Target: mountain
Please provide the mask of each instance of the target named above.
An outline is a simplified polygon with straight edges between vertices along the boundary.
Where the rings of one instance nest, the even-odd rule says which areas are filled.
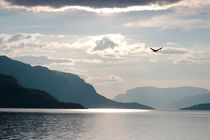
[[[167,109],[172,110],[201,103],[205,103],[210,102],[210,93],[207,89],[194,87],[185,87],[169,88],[165,88],[145,87],[139,87],[137,88],[131,89],[127,91],[125,92],[127,93],[117,95],[114,99],[115,101],[126,102],[135,102],[139,103],[140,102],[143,104],[153,107],[157,109]]]
[[[206,103],[208,104],[200,104],[189,107],[179,109],[181,110],[210,110],[210,103]]]
[[[209,103],[210,101],[210,94],[198,94],[200,95],[191,96],[183,98],[174,102],[170,104],[169,103],[169,107],[179,108],[188,107],[186,106],[191,106],[199,104]]]
[[[35,66],[33,67],[28,64],[25,64],[21,62],[13,60],[5,56],[0,56],[0,73],[10,75],[16,78],[20,84],[21,85],[25,87],[35,89],[39,89],[47,92],[60,101],[65,102],[69,102],[78,103],[84,105],[85,107],[92,108],[131,108],[148,109],[152,109],[152,108],[141,104],[133,103],[122,103],[114,101],[111,100],[104,97],[97,93],[96,92],[93,86],[87,83],[82,79],[78,76],[73,74],[50,70],[48,68],[39,66]]]
[[[10,76],[0,74],[0,108],[71,108],[80,109],[85,108],[79,104],[71,103],[64,103],[60,102],[53,97],[47,93],[43,91],[35,89],[31,89],[25,88],[19,85],[16,79]]]

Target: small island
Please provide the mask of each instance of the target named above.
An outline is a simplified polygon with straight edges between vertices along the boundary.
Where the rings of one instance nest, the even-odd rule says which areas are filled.
[[[205,103],[207,104],[200,104],[189,107],[179,109],[181,110],[210,110],[210,103]]]
[[[84,109],[85,107],[79,104],[75,103],[68,103],[60,102],[52,96],[46,92],[41,90],[33,89],[26,88],[18,84],[17,80],[14,77],[7,75],[0,74],[0,108],[49,108],[76,109]]]

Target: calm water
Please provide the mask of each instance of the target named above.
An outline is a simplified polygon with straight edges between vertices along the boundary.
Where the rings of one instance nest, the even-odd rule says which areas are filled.
[[[98,109],[84,110],[70,110],[66,109],[58,110],[44,110],[22,109],[16,110],[0,109],[0,139],[26,139],[24,140],[33,139],[53,139],[57,140],[61,139],[72,140],[210,140],[210,112],[206,111],[157,111],[135,110],[102,110]]]

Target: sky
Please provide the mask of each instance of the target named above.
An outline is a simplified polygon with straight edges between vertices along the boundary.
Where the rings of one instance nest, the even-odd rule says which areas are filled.
[[[136,87],[153,86],[162,88],[169,87],[190,86],[206,88],[210,90],[210,0],[105,0],[28,0],[0,0],[0,55],[5,55],[14,59],[33,65],[41,65],[53,70],[57,70],[77,74],[87,82],[93,85],[98,93],[109,98],[112,98],[119,94]],[[157,48],[162,47],[164,48],[156,53],[151,51],[150,47]]]

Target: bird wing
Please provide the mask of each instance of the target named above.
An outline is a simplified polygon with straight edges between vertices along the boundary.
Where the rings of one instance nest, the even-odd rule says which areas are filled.
[[[156,50],[160,50],[164,47],[162,47]]]
[[[156,51],[156,50],[150,47],[151,50]]]

